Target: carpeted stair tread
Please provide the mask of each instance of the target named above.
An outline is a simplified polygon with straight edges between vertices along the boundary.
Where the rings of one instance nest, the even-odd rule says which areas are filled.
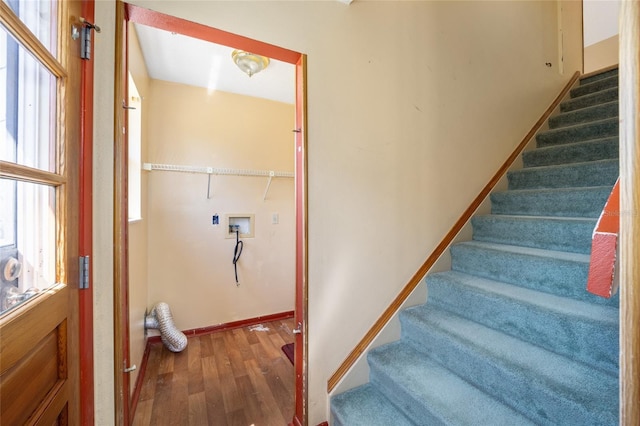
[[[597,121],[608,118],[618,117],[619,106],[618,101],[614,101],[605,103],[565,113],[559,114],[549,119],[549,125],[550,129],[565,127],[593,121]]]
[[[618,370],[618,322],[619,310],[613,307],[598,305],[545,293],[453,271],[431,274],[427,277],[428,303],[422,307],[437,306],[455,314],[565,356],[578,360],[616,375]]]
[[[598,186],[596,187],[519,190],[496,192],[490,194],[492,214],[558,216],[598,218],[613,188],[609,186]]]
[[[604,90],[610,88],[618,88],[618,76],[616,75],[582,84],[570,90],[570,94],[571,98],[575,98]]]
[[[618,68],[615,68],[608,71],[602,72],[588,76],[584,76],[580,78],[580,83],[581,85],[588,84],[595,81],[616,76],[618,76]]]
[[[588,425],[617,425],[618,397],[617,376],[606,373],[534,345],[435,307],[410,308],[401,312],[402,338],[415,348],[469,382],[509,405],[539,424]]]
[[[587,95],[565,101],[560,104],[560,112],[567,112],[603,103],[610,102],[618,99],[619,95],[618,87],[614,87]]]
[[[368,356],[371,372],[371,382],[380,388],[417,424],[422,425],[516,425],[534,425],[527,418],[468,383],[445,368],[425,357],[409,345],[394,343],[370,351]],[[451,410],[453,406],[461,409]]]
[[[509,189],[533,189],[579,187],[606,186],[613,186],[619,175],[619,163],[617,159],[602,160],[549,166],[531,167],[508,172],[507,176],[509,183]]]
[[[370,383],[359,387],[337,395],[331,398],[331,403],[332,425],[337,426],[387,426],[391,425],[404,426],[416,426],[411,422],[394,405],[375,389]]]
[[[597,304],[617,306],[620,301],[617,295],[609,299],[596,296],[586,291],[586,285],[590,259],[589,255],[500,244],[472,241],[455,244],[450,248],[452,264],[452,270],[476,276],[532,289]]]
[[[588,141],[557,145],[526,151],[522,155],[524,167],[533,167],[586,162],[608,159],[615,159],[619,157],[619,136]]]
[[[596,218],[582,218],[504,215],[495,215],[478,215],[473,217],[471,221],[473,226],[473,241],[479,241],[488,242],[571,252],[589,254],[591,249],[591,238],[597,222]]]
[[[617,136],[619,132],[619,121],[617,117],[609,118],[552,129],[541,132],[536,135],[536,146],[539,148],[554,145],[606,138],[607,137]]]

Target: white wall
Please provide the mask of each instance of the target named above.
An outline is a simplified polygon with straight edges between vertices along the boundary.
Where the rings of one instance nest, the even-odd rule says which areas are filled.
[[[557,59],[557,10],[555,2],[354,2],[349,6],[336,2],[235,2],[135,1],[139,5],[308,54],[309,298],[309,425],[315,425],[327,419],[327,379],[402,288],[570,77],[581,65],[581,45],[576,50],[565,41],[565,76],[544,65]],[[112,77],[102,76],[96,84],[107,91]],[[96,21],[109,27],[109,14],[98,14]],[[97,144],[111,144],[113,140],[98,135]],[[109,179],[105,171],[95,179]],[[113,108],[103,108],[105,118]]]
[[[618,57],[619,39],[618,35],[619,29],[620,0],[583,0],[584,50],[584,72],[587,73],[594,71],[619,63]]]
[[[212,176],[208,195],[208,175],[200,174],[153,171],[148,173],[149,231],[148,267],[149,271],[149,309],[158,302],[168,302],[177,327],[182,330],[200,328],[294,310],[295,282],[295,235],[294,180],[290,178],[274,178],[264,199],[267,177],[229,176]],[[294,106],[290,104],[156,80],[152,80],[148,102],[150,147],[145,162],[236,169],[294,172]],[[244,247],[237,264],[239,283],[235,282],[234,268],[232,263],[236,239],[228,238],[227,214],[254,215],[254,237],[241,237]],[[220,225],[212,226],[213,214],[219,214]],[[272,223],[272,214],[279,216],[277,225]]]
[[[602,69],[619,63],[619,36],[616,35],[584,48],[584,72],[588,73]]]
[[[619,34],[618,18],[620,9],[620,0],[583,0],[583,4],[584,46],[587,47]]]
[[[102,33],[95,37],[94,56],[94,120],[93,179],[93,269],[92,274],[94,305],[94,409],[95,425],[115,425],[114,403],[115,404],[113,341],[113,290],[113,264],[113,194],[114,132],[113,128],[114,92],[113,82],[115,47],[114,38],[115,2],[99,1],[95,3],[96,22],[100,22]]]

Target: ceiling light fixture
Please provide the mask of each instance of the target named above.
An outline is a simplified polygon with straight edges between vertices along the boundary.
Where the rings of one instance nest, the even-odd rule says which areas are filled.
[[[232,58],[235,64],[245,73],[250,77],[255,74],[263,70],[268,66],[270,62],[269,58],[248,52],[240,50],[234,50],[232,53]]]

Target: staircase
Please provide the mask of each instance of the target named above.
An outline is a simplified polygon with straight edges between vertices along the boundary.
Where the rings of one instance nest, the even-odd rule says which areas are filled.
[[[618,106],[617,69],[581,79],[579,86],[571,90],[571,99],[561,103],[561,113],[549,119],[549,129],[536,135],[537,148],[523,153],[524,169],[508,173],[509,190],[491,194],[492,214],[473,217],[473,240],[451,246],[452,270],[427,275],[428,303],[401,311],[401,340],[371,350],[367,358],[370,368],[370,383],[331,398],[332,425],[400,426],[407,425],[618,425],[618,298],[603,299],[586,292],[592,231],[618,175]]]

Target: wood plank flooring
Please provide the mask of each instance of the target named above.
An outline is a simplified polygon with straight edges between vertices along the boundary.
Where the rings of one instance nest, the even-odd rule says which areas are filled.
[[[262,323],[269,331],[259,331],[252,326],[188,338],[188,346],[183,352],[175,354],[166,349],[160,342],[152,345],[133,424],[137,426],[185,425],[196,426],[212,425],[217,426],[285,426],[293,419],[295,382],[293,366],[281,349],[283,345],[294,341],[293,329],[294,319]]]

